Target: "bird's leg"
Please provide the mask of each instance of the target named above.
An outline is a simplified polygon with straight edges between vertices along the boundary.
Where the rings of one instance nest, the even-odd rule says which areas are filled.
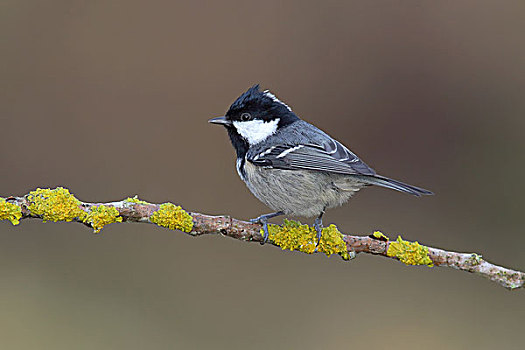
[[[272,218],[277,216],[284,215],[284,212],[280,211],[272,213],[263,215],[262,215],[254,219],[249,220],[251,223],[255,223],[262,224],[264,233],[263,240],[260,245],[262,245],[267,242],[269,234],[268,229],[268,219]]]
[[[317,241],[316,248],[319,244],[321,239],[323,226],[322,219],[323,213],[324,215],[324,209],[320,214],[315,220],[314,223],[314,227],[317,233]]]

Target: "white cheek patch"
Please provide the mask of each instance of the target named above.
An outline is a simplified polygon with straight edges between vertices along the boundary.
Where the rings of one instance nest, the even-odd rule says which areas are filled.
[[[252,145],[256,144],[264,140],[276,132],[279,122],[279,118],[266,122],[262,120],[238,121],[234,121],[233,124],[239,134],[248,141],[249,144]]]

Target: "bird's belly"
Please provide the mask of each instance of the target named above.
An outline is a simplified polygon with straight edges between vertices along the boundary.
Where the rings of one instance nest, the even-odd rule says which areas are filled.
[[[309,217],[318,216],[326,209],[342,205],[358,190],[364,185],[358,182],[352,183],[348,176],[318,172],[310,171],[298,171],[264,168],[245,162],[245,182],[252,193],[260,200],[275,211],[282,211],[287,215]],[[343,190],[335,184],[345,182],[346,188]]]

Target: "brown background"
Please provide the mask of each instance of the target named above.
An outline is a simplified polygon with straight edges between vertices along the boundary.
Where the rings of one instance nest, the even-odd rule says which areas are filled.
[[[525,6],[523,1],[219,1],[215,2],[133,1],[33,1],[3,0],[0,5],[1,40],[0,195],[21,195],[36,187],[66,186],[84,201],[110,201],[136,194],[147,201],[180,203],[188,210],[250,218],[269,211],[247,191],[235,172],[233,151],[223,129],[205,123],[209,117],[221,115],[238,95],[256,82],[271,89],[300,115],[348,145],[380,173],[433,190],[437,195],[419,199],[383,189],[363,190],[350,204],[327,213],[325,223],[336,222],[344,232],[368,233],[375,229],[446,249],[481,253],[490,261],[525,270],[524,200],[525,52]],[[81,225],[26,221],[17,227],[0,222],[0,347],[7,349],[69,349],[278,348],[465,349],[522,349],[525,313],[524,292],[510,292],[481,278],[448,269],[410,268],[383,258],[362,255],[348,264],[335,257],[308,256],[219,237],[194,238],[148,225],[111,225],[97,236]]]

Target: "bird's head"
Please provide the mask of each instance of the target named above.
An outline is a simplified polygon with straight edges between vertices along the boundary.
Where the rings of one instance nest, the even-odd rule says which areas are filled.
[[[261,142],[282,128],[300,119],[292,112],[290,107],[280,100],[268,90],[262,91],[259,90],[259,85],[254,85],[233,102],[229,109],[224,117],[213,118],[208,122],[225,126],[228,131],[231,140],[239,156],[239,151],[245,151],[250,146]]]

